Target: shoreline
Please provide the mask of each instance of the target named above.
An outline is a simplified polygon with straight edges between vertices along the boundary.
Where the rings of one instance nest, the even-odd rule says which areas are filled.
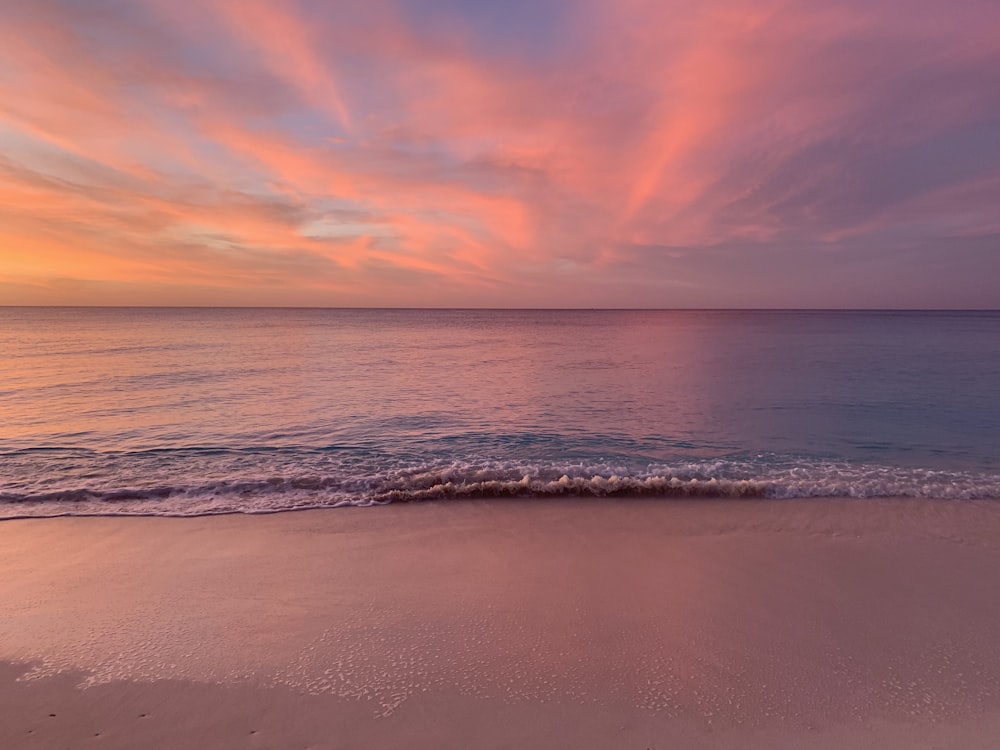
[[[102,748],[198,741],[203,747],[825,747],[987,748],[1000,731],[1000,603],[990,582],[1000,559],[1000,505],[986,501],[771,499],[562,498],[447,501],[246,515],[17,519],[0,525],[0,699],[11,709],[0,726],[3,747],[73,748],[99,732]]]
[[[165,513],[151,512],[139,513],[91,512],[81,513],[67,512],[50,515],[0,516],[0,525],[11,522],[78,519],[137,519],[192,520],[225,517],[263,517],[290,514],[354,511],[376,512],[378,508],[413,506],[513,505],[606,504],[620,503],[696,505],[750,505],[836,503],[875,505],[926,504],[966,505],[976,507],[995,505],[1000,513],[1000,498],[990,496],[976,497],[934,497],[911,495],[880,495],[872,497],[824,495],[795,496],[690,494],[653,494],[637,492],[562,494],[463,495],[391,500],[357,504],[346,501],[340,504],[273,508],[208,510],[189,513]]]

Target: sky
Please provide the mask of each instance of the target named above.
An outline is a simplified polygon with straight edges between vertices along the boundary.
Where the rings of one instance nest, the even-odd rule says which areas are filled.
[[[1000,4],[993,0],[503,0],[35,0],[0,3],[0,304],[529,307],[1000,308]]]

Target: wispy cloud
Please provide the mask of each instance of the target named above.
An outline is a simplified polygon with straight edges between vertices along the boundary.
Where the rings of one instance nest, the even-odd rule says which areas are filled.
[[[1000,277],[1000,44],[1000,8],[985,0],[933,3],[716,0],[699,4],[645,0],[487,4],[447,0],[373,0],[348,7],[283,0],[210,0],[205,3],[40,0],[11,7],[0,30],[0,302],[116,302],[393,305],[1000,306],[1000,288],[981,280]]]

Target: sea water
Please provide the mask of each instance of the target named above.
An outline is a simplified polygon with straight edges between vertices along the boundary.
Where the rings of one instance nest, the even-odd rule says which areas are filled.
[[[1000,312],[211,309],[0,308],[0,517],[107,514],[187,515],[378,504],[395,501],[522,496],[542,500],[556,496],[769,497],[937,497],[961,500],[1000,498]]]

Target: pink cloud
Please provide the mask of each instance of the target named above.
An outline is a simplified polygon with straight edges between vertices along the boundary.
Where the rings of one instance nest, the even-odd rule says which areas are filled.
[[[65,0],[20,5],[0,31],[0,220],[0,277],[36,288],[39,279],[70,277],[94,283],[161,283],[158,301],[193,297],[185,288],[216,289],[250,304],[284,301],[284,287],[311,289],[310,304],[582,304],[672,304],[720,304],[754,267],[735,275],[727,263],[710,280],[704,263],[736,248],[760,259],[760,277],[779,278],[789,253],[800,252],[802,273],[827,268],[813,247],[837,252],[847,265],[892,244],[997,234],[991,203],[1000,177],[1000,94],[991,71],[1000,66],[999,11],[988,3],[964,0],[953,11],[898,1],[839,4],[726,0],[700,4],[597,0],[572,6],[551,49],[524,50],[457,13],[446,23],[420,23],[399,1],[379,0],[340,14],[306,3],[216,0],[202,7],[150,0],[113,13]]]

